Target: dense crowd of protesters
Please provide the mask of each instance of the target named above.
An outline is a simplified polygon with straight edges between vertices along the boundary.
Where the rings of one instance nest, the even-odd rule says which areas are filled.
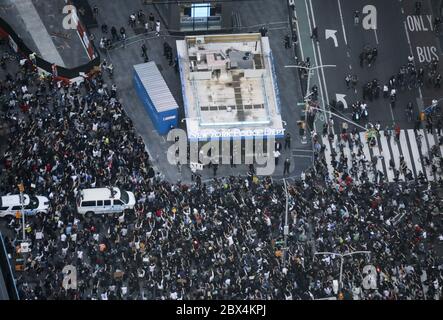
[[[440,258],[443,236],[441,195],[443,186],[441,180],[430,183],[420,180],[394,184],[364,179],[358,184],[344,174],[333,181],[326,179],[327,172],[320,151],[314,167],[302,175],[301,179],[288,184],[288,218],[289,232],[286,245],[283,236],[286,194],[283,184],[270,178],[253,176],[216,178],[206,185],[198,178],[190,185],[165,181],[150,165],[145,146],[119,101],[116,85],[109,87],[99,74],[80,85],[64,85],[34,72],[32,64],[26,63],[19,70],[1,80],[0,89],[3,117],[13,132],[8,137],[7,149],[2,157],[0,194],[17,193],[17,183],[23,182],[27,193],[48,196],[52,207],[49,213],[28,217],[25,232],[31,243],[31,252],[25,256],[24,270],[16,273],[21,299],[316,299],[337,297],[335,280],[339,279],[340,258],[329,255],[314,254],[319,252],[350,253],[361,249],[371,253],[344,257],[342,292],[355,299],[440,299],[443,280],[443,265]],[[75,194],[81,188],[115,186],[135,192],[137,203],[134,211],[114,215],[86,218],[76,213]],[[12,217],[7,222],[6,240],[9,254],[14,258],[21,239],[21,220]],[[64,290],[62,269],[67,265],[74,265],[77,271],[77,289]],[[369,276],[367,266],[374,266],[376,283],[374,288],[365,284]]]

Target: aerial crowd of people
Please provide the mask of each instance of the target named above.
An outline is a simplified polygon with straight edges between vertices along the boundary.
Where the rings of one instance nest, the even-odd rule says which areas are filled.
[[[17,193],[17,183],[23,183],[27,194],[47,196],[50,200],[50,213],[26,217],[25,227],[17,217],[7,218],[2,231],[12,260],[18,256],[23,227],[31,249],[24,257],[24,269],[17,272],[17,282],[21,299],[258,299],[322,299],[326,298],[375,299],[440,299],[443,280],[443,265],[439,257],[443,238],[442,211],[443,181],[415,180],[390,184],[382,180],[355,182],[345,174],[334,180],[327,179],[321,149],[313,167],[302,174],[301,179],[288,181],[288,185],[268,177],[246,176],[216,178],[205,184],[199,178],[190,184],[166,181],[150,164],[144,143],[118,100],[118,87],[108,85],[100,73],[80,84],[63,85],[49,76],[39,76],[29,62],[14,70],[8,65],[7,75],[1,81],[2,121],[7,122],[11,131],[2,158],[0,194]],[[137,202],[134,211],[111,215],[86,217],[76,212],[75,196],[80,189],[115,186],[134,192]],[[76,287],[66,289],[63,270],[68,264],[76,267]],[[286,220],[289,234],[283,236]],[[340,260],[343,259],[343,272],[340,276]],[[287,220],[285,206],[288,200]]]

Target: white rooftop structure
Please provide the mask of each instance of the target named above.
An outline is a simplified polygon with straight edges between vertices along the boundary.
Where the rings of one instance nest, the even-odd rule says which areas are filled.
[[[240,138],[260,136],[272,136],[279,137],[283,136],[284,132],[280,108],[280,104],[271,51],[268,38],[257,34],[248,34],[188,36],[183,40],[177,40],[177,49],[187,125],[188,139],[193,140],[206,140],[210,138]]]

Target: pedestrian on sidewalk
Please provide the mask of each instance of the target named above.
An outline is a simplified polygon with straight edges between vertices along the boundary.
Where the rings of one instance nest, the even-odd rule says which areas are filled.
[[[262,37],[265,37],[268,31],[266,27],[264,26],[263,26],[259,29],[259,33],[260,32]]]
[[[287,33],[284,38],[284,41],[285,49],[287,49],[291,48],[290,39],[289,35]]]
[[[345,82],[348,90],[349,88],[350,90],[351,79],[351,75],[348,74],[345,78]]]
[[[156,24],[156,36],[160,36],[160,20],[157,20],[155,24]]]
[[[145,59],[145,62],[148,62],[149,60],[149,58],[147,52],[147,47],[145,43],[143,43],[143,45],[141,47],[142,53],[142,57],[146,58]]]
[[[135,28],[136,24],[136,16],[133,12],[129,17],[129,25],[132,27],[130,28]]]
[[[97,5],[94,5],[92,12],[93,10],[93,14],[94,18],[98,18],[97,17],[99,13],[99,7],[98,9]]]
[[[155,25],[155,18],[152,12],[149,15],[148,20],[151,32],[152,30],[153,32]]]
[[[285,143],[284,147],[285,151],[286,149],[290,149],[291,147],[291,136],[289,132],[287,132],[285,136]]]
[[[441,136],[442,128],[442,121],[440,117],[439,120],[437,122],[436,127],[438,136]]]
[[[118,37],[117,28],[116,30],[115,26],[112,26],[111,29],[112,40],[114,41],[118,41],[119,38]]]
[[[281,154],[278,150],[274,150],[273,153],[273,154],[275,161],[275,166],[278,166],[279,158]]]
[[[398,142],[400,138],[400,136],[401,130],[399,124],[396,124],[394,128],[395,133],[395,137]]]
[[[284,170],[283,175],[289,174],[290,172],[290,162],[289,158],[286,158],[285,162],[284,163]]]

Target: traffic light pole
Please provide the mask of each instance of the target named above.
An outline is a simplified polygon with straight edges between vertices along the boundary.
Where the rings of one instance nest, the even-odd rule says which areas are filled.
[[[288,193],[287,188],[286,179],[283,179],[286,197],[285,216],[284,235],[284,250],[283,261],[283,265],[286,265],[287,254],[287,250],[288,246],[287,243],[287,239],[289,231],[288,220]]]
[[[20,193],[21,212],[22,222],[22,229],[23,241],[26,241],[25,221],[24,202],[24,188],[23,183],[19,183],[18,186]]]

